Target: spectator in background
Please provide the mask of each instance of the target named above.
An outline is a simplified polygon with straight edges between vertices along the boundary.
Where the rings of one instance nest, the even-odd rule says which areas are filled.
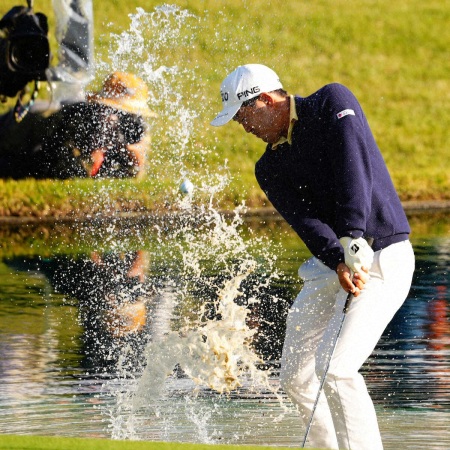
[[[64,0],[54,0],[53,4],[56,21],[56,36],[58,43],[58,64],[47,69],[46,75],[52,94],[51,101],[39,100],[30,105],[30,109],[21,121],[17,121],[16,111],[12,109],[0,117],[0,178],[12,178],[17,179],[29,177],[44,178],[96,177],[108,176],[113,177],[142,176],[145,172],[146,155],[150,142],[146,119],[156,116],[148,107],[148,88],[142,79],[130,73],[114,72],[106,78],[99,92],[86,94],[85,87],[93,78],[93,33],[92,0],[74,0],[69,4]]]
[[[17,179],[26,177],[45,178],[98,177],[106,176],[117,177],[142,176],[145,171],[146,155],[150,140],[145,119],[156,115],[147,107],[148,88],[140,78],[130,73],[116,72],[106,78],[100,92],[88,94],[85,101],[66,105],[48,116],[45,111],[36,111],[32,109],[22,122],[17,123],[11,110],[0,118],[0,177]]]

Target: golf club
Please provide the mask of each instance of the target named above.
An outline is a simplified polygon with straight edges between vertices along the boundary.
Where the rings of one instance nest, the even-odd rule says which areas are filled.
[[[319,388],[313,407],[309,421],[307,426],[302,445],[304,449],[311,428],[314,416],[320,397],[327,375],[330,365],[336,346],[338,340],[345,320],[346,315],[353,297],[353,293],[349,293],[346,300],[343,310],[343,314],[341,322],[338,330],[335,336],[333,344],[332,349],[328,358],[327,362],[320,384]]]

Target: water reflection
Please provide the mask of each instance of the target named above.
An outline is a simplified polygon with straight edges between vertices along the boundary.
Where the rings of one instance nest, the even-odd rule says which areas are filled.
[[[111,436],[110,425],[115,420],[114,397],[105,395],[105,381],[114,378],[118,391],[123,391],[142,370],[145,363],[143,351],[148,342],[158,339],[176,326],[182,314],[188,314],[195,304],[191,302],[185,310],[175,310],[178,293],[176,276],[169,276],[149,244],[140,247],[123,245],[119,251],[114,249],[85,251],[69,254],[54,253],[23,255],[7,255],[0,266],[0,349],[0,416],[2,432],[60,434],[79,436]],[[450,239],[442,236],[421,238],[413,242],[417,258],[417,268],[409,297],[388,328],[363,371],[377,407],[386,448],[449,448],[450,434],[447,427],[450,416],[450,304],[449,292]],[[234,394],[227,400],[208,390],[202,390],[196,401],[187,395],[195,386],[180,373],[171,381],[170,396],[157,406],[161,415],[158,419],[150,410],[139,411],[133,432],[136,439],[244,443],[298,446],[303,432],[293,409],[282,410],[274,397],[262,392],[256,397],[244,388]],[[242,295],[237,301],[249,307],[248,325],[256,330],[254,349],[268,364],[263,368],[272,370],[276,376],[283,340],[285,315],[299,285],[294,275],[299,262],[298,239],[283,230],[283,247],[290,249],[277,263],[284,271],[285,277],[277,280],[268,277],[262,272],[254,273],[242,283]],[[224,282],[224,276],[211,271],[204,283],[193,283],[188,297],[208,302],[204,318],[218,320],[214,287]],[[108,403],[113,417],[105,418]],[[259,303],[248,302],[257,296]]]
[[[64,305],[74,305],[77,309],[77,322],[81,330],[70,337],[81,343],[77,351],[80,357],[76,370],[83,372],[83,380],[87,377],[104,379],[118,377],[131,377],[140,372],[145,364],[144,348],[150,340],[157,340],[171,329],[175,304],[175,290],[164,277],[149,274],[149,252],[144,250],[121,252],[110,251],[105,253],[93,252],[74,256],[60,255],[45,258],[39,257],[11,258],[6,260],[7,265],[16,271],[37,274],[48,282],[48,289],[55,295],[62,296]]]
[[[450,297],[449,293],[450,239],[443,238],[415,244],[416,262],[416,270],[410,295],[385,332],[367,367],[368,376],[374,381],[382,382],[377,397],[386,404],[401,407],[414,407],[450,410]],[[384,389],[390,392],[387,396]]]

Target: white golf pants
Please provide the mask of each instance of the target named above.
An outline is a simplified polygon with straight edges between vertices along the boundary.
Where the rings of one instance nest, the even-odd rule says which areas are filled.
[[[363,450],[379,450],[383,448],[374,407],[363,378],[358,372],[376,345],[386,327],[407,297],[411,284],[414,267],[414,255],[410,241],[404,241],[390,246],[375,253],[369,279],[360,295],[354,298],[347,314],[333,355],[320,399],[316,410],[307,445],[320,448]],[[344,303],[347,295],[340,286],[336,273],[313,257],[304,263],[299,270],[300,277],[304,279],[304,286],[289,311],[286,334],[281,363],[281,385],[298,409],[306,425],[309,420],[319,387],[336,334],[342,320]]]

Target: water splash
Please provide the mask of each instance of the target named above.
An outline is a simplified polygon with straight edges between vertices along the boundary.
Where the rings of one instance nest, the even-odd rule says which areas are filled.
[[[145,351],[146,362],[141,366],[130,368],[126,356],[118,361],[115,378],[104,384],[104,392],[114,400],[104,412],[109,418],[109,427],[112,437],[117,439],[136,438],[138,429],[142,424],[142,414],[165,415],[155,401],[171,394],[171,386],[180,391],[180,380],[190,380],[192,384],[182,396],[184,402],[189,401],[189,418],[198,425],[202,442],[212,442],[213,438],[207,435],[204,421],[209,414],[199,414],[192,399],[201,392],[211,390],[212,396],[227,397],[244,385],[246,389],[277,392],[270,382],[270,371],[259,370],[263,361],[253,346],[258,327],[250,316],[252,308],[260,302],[260,294],[278,275],[274,267],[276,261],[270,243],[260,238],[244,236],[242,215],[246,206],[240,205],[230,217],[218,211],[215,205],[217,198],[230,182],[226,160],[221,168],[211,171],[200,156],[197,168],[189,162],[193,152],[201,156],[202,150],[195,143],[195,121],[200,113],[201,104],[196,96],[186,97],[186,86],[196,81],[195,62],[189,67],[189,58],[177,59],[183,51],[187,56],[192,50],[198,18],[188,11],[172,5],[164,5],[149,13],[140,8],[132,15],[130,28],[122,34],[111,34],[110,61],[99,66],[105,71],[118,70],[135,72],[149,84],[152,93],[150,106],[163,119],[163,126],[153,130],[152,168],[157,174],[164,166],[164,176],[173,179],[174,192],[187,175],[197,184],[191,196],[178,196],[171,208],[180,212],[166,224],[153,226],[158,237],[152,256],[164,255],[164,275],[154,287],[154,294],[146,306],[153,308],[148,345]],[[158,145],[164,146],[164,151],[158,152]],[[124,347],[124,357],[131,350]]]
[[[199,385],[210,388],[220,393],[229,392],[243,385],[241,379],[246,374],[250,374],[252,382],[256,384],[266,384],[267,379],[266,372],[257,371],[256,365],[262,361],[254,352],[251,347],[251,339],[255,332],[247,327],[246,322],[248,309],[235,303],[236,298],[241,295],[239,288],[242,280],[254,269],[244,265],[239,274],[233,278],[226,281],[218,295],[216,315],[220,316],[220,320],[201,320],[205,315],[205,305],[200,306],[199,319],[190,321],[184,326],[175,331],[169,331],[161,341],[150,345],[148,349],[147,368],[143,382],[138,390],[141,395],[143,389],[147,389],[148,384],[160,387],[163,386],[165,378],[173,374],[174,370],[178,365],[192,380]],[[138,405],[141,400],[137,397]],[[144,379],[150,380],[147,384]]]
[[[195,52],[195,39],[200,19],[189,11],[174,5],[165,4],[157,7],[150,13],[138,7],[135,14],[130,14],[130,28],[118,34],[114,32],[108,36],[109,47],[107,56],[101,56],[97,71],[105,75],[115,70],[135,73],[148,84],[150,92],[149,107],[158,114],[159,118],[149,123],[153,142],[149,164],[149,173],[158,174],[159,178],[165,177],[180,180],[187,174],[186,159],[189,157],[196,128],[194,123],[198,116],[200,106],[198,96],[192,93],[192,86],[199,84],[195,57],[190,55]],[[164,167],[164,174],[161,174],[161,167]],[[198,145],[195,151],[199,151]]]

